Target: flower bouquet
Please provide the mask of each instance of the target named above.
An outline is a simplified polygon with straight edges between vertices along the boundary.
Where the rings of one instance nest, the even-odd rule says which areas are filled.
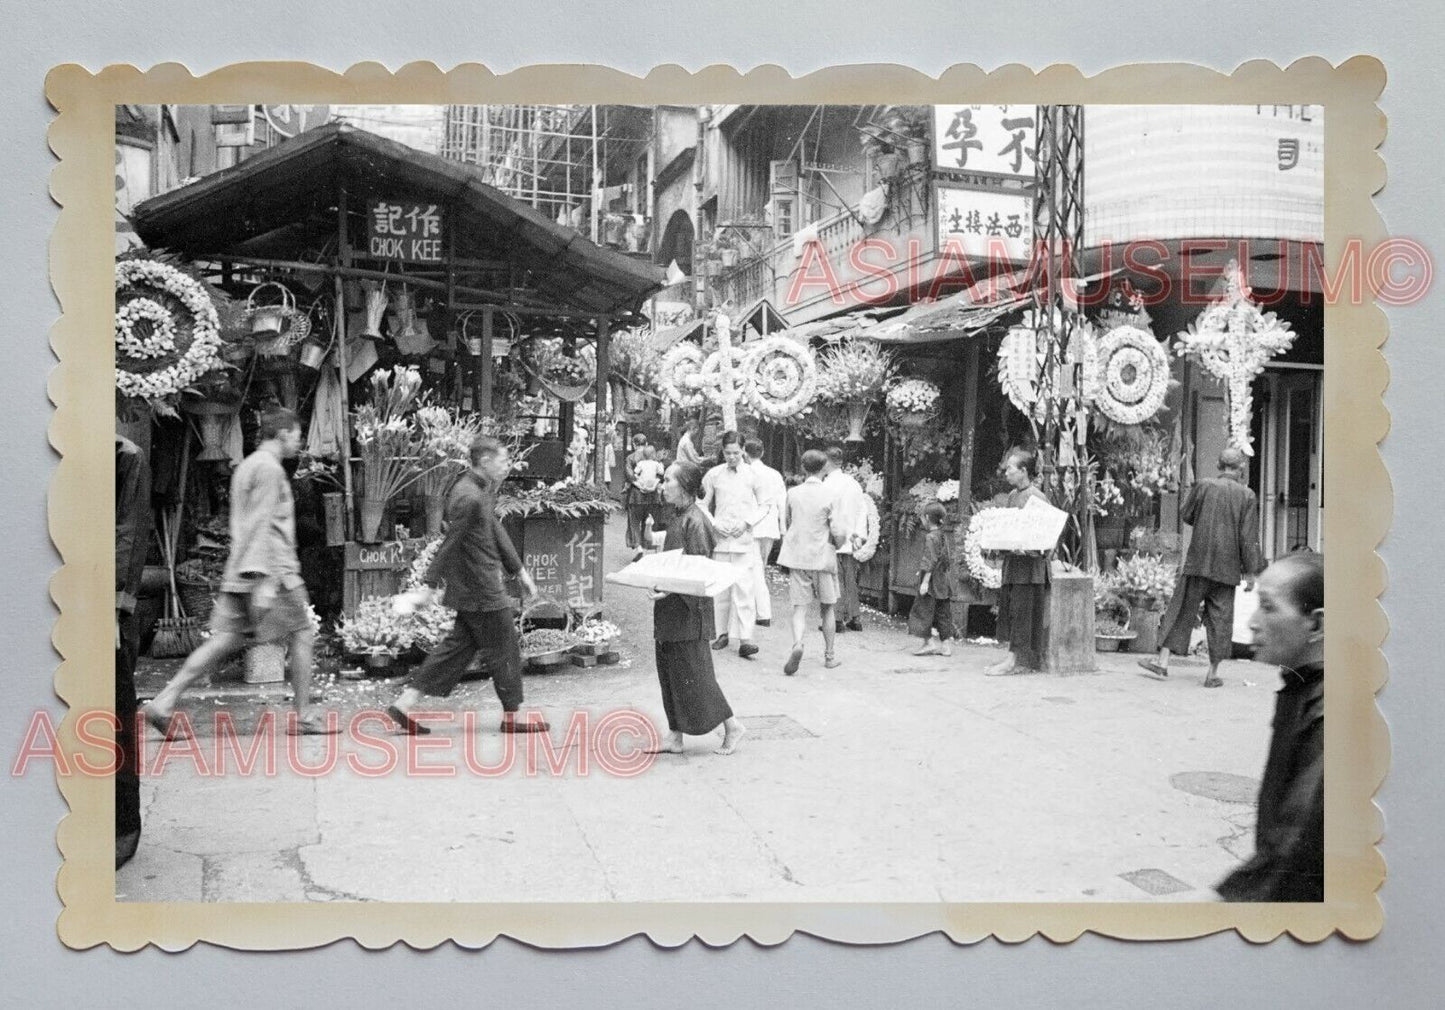
[[[360,407],[354,414],[354,430],[362,466],[362,480],[360,488],[361,538],[373,542],[378,535],[382,515],[387,503],[420,476],[420,449],[415,430],[405,415],[412,406],[420,388],[420,377],[416,368],[396,366],[391,373],[379,369],[371,375],[371,402]]]
[[[941,394],[937,385],[926,380],[913,378],[896,382],[888,390],[886,397],[886,406],[891,417],[901,426],[911,428],[922,428],[936,413]]]
[[[427,532],[433,534],[440,533],[446,492],[457,476],[469,467],[471,442],[482,430],[480,420],[474,415],[462,415],[458,410],[427,403],[418,408],[413,416],[414,436],[417,447],[420,472],[418,482],[426,501]]]
[[[828,402],[842,405],[848,410],[849,430],[847,441],[863,442],[863,432],[870,406],[883,388],[893,364],[891,355],[871,341],[856,340],[842,344],[819,355],[818,396]]]
[[[375,668],[390,667],[401,653],[412,647],[415,638],[413,616],[396,613],[389,598],[369,597],[362,601],[353,617],[339,619],[336,630],[344,649],[351,654],[364,657],[369,665]]]
[[[614,623],[593,617],[583,622],[574,632],[578,644],[573,651],[583,655],[599,655],[612,651],[612,645],[621,635],[621,631]]]
[[[1140,553],[1131,558],[1120,558],[1114,572],[1104,577],[1109,587],[1133,609],[1148,611],[1161,611],[1174,591],[1176,579],[1175,570],[1163,560],[1161,555]]]

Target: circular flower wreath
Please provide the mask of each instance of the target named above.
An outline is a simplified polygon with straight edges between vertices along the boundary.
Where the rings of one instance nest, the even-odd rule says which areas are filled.
[[[118,360],[115,383],[120,394],[148,401],[161,401],[180,393],[209,371],[222,366],[217,354],[220,344],[218,313],[210,296],[198,281],[176,268],[154,260],[130,259],[116,264],[117,309],[115,326]],[[145,319],[153,329],[150,338],[137,335],[136,324]],[[126,360],[137,363],[141,368],[120,367]],[[158,363],[161,367],[149,369],[144,366]]]
[[[748,380],[744,388],[750,405],[759,413],[771,419],[791,418],[811,404],[817,389],[817,370],[811,351],[799,342],[783,336],[767,337],[754,346],[749,355]]]
[[[1117,423],[1127,425],[1139,424],[1155,416],[1163,406],[1170,380],[1169,357],[1161,344],[1151,334],[1134,326],[1122,325],[1111,330],[1100,340],[1098,352],[1098,384],[1096,404],[1103,414]]]
[[[153,358],[160,357],[175,350],[176,326],[170,311],[154,300],[138,296],[116,309],[115,324],[117,347],[121,354],[134,358]],[[137,333],[136,324],[143,321],[150,323],[151,332],[147,337]]]
[[[964,559],[970,575],[985,588],[997,589],[1002,585],[1002,561],[992,562],[985,555],[981,546],[982,533],[987,522],[987,517],[994,513],[1009,512],[1007,508],[984,508],[975,513],[970,520],[964,542]]]
[[[684,341],[673,347],[663,358],[658,375],[658,385],[663,394],[677,406],[687,409],[701,406],[705,400],[701,387],[702,369],[705,362],[703,353],[697,345]]]

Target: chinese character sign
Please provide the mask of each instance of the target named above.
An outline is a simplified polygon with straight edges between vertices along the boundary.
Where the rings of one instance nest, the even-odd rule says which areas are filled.
[[[939,247],[943,250],[949,242],[968,256],[1024,262],[1028,260],[1033,239],[1031,197],[1017,192],[981,191],[938,187]]]
[[[600,602],[603,578],[602,563],[602,519],[584,518],[564,522],[548,519],[529,519],[525,522],[523,560],[536,582],[540,596],[555,603],[581,609]]]
[[[935,127],[935,164],[941,170],[954,170],[1032,178],[1035,173],[1037,108],[1031,105],[940,105],[934,107]]]
[[[368,222],[368,253],[373,258],[392,259],[410,262],[439,263],[443,258],[441,210],[437,204],[407,203],[391,201],[374,201],[369,205]]]

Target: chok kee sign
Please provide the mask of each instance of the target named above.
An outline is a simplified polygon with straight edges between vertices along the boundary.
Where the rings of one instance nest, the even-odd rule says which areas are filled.
[[[443,258],[441,210],[436,204],[372,201],[369,206],[368,223],[368,252],[371,257],[423,263],[440,263]]]

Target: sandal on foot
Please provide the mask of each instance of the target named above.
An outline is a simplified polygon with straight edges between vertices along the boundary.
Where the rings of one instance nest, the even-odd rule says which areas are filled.
[[[386,713],[398,726],[402,732],[411,735],[426,735],[431,733],[430,728],[420,724],[393,704],[387,708]]]
[[[785,675],[791,676],[795,674],[799,667],[803,654],[803,650],[801,646],[793,648],[783,668]]]
[[[825,668],[832,669],[841,666],[841,661],[832,655],[826,655],[825,657],[824,664]]]
[[[1170,677],[1167,668],[1162,666],[1156,662],[1148,660],[1142,660],[1138,662],[1138,666],[1144,671],[1144,675],[1156,680],[1166,680]]]
[[[339,725],[330,725],[314,716],[309,716],[288,722],[287,731],[289,735],[295,736],[318,735],[332,735],[340,732]]]

